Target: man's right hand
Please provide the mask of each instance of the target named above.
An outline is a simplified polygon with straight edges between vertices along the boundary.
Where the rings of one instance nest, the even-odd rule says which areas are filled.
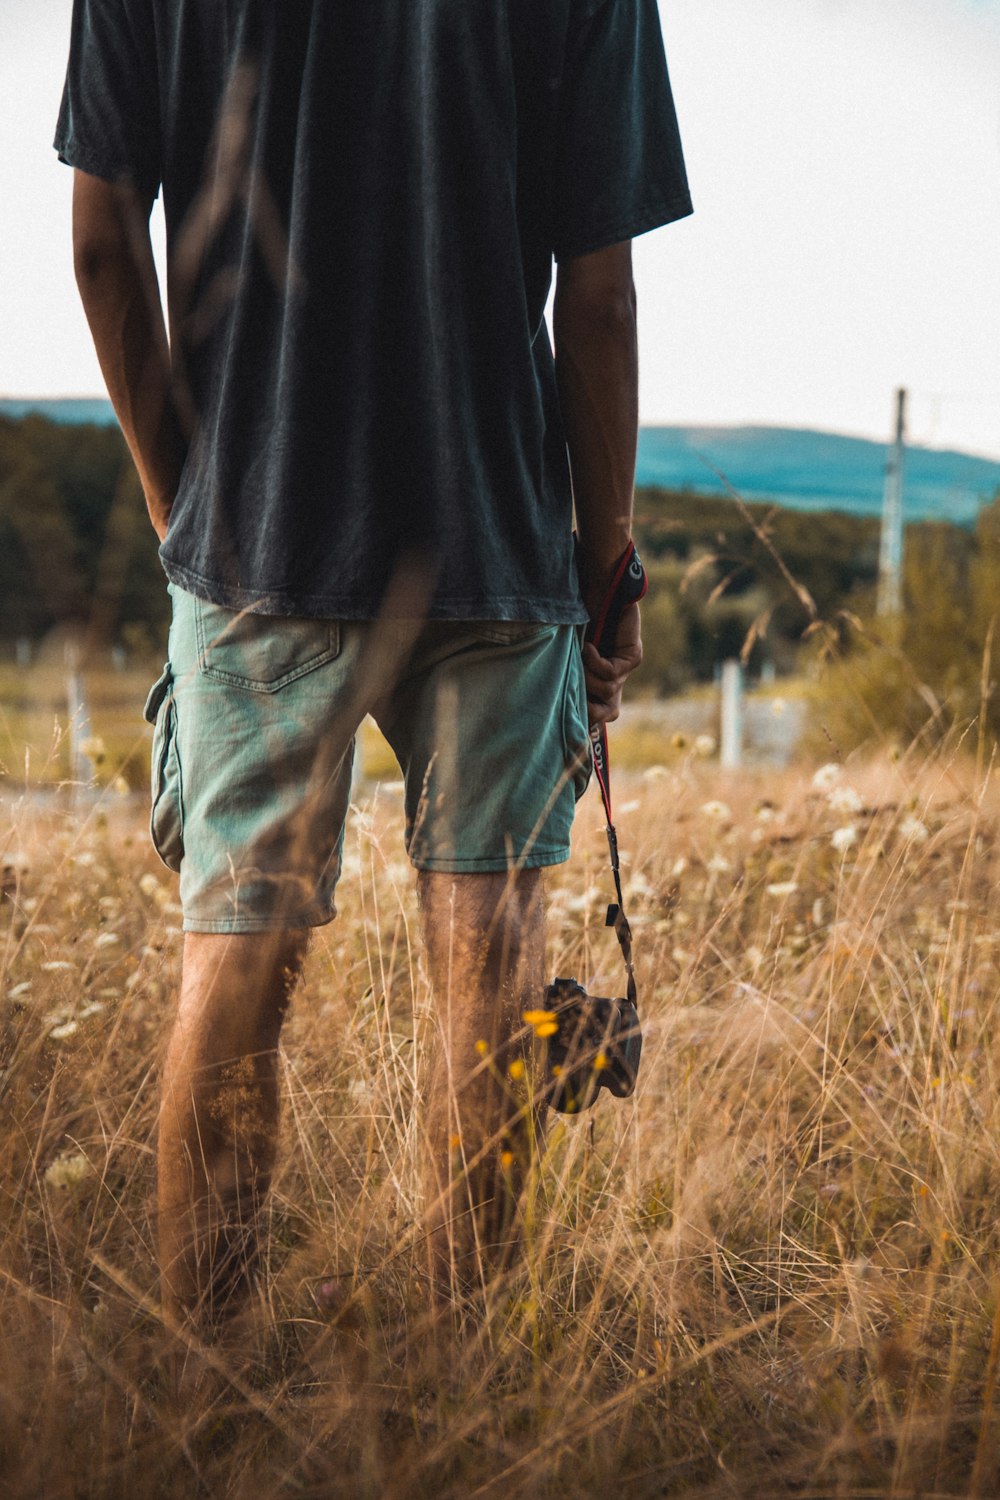
[[[588,702],[588,716],[591,727],[612,722],[619,717],[624,684],[631,673],[642,663],[642,651],[639,604],[631,604],[626,607],[621,616],[611,657],[601,656],[593,642],[587,642],[582,650]]]

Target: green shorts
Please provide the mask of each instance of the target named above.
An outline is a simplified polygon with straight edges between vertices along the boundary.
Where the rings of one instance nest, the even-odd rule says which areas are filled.
[[[591,775],[585,688],[577,627],[526,622],[379,622],[286,618],[227,610],[171,586],[173,609],[167,665],[146,702],[146,717],[153,725],[151,830],[162,861],[179,872],[185,931],[205,933],[255,932],[323,924],[332,918],[351,783],[355,733],[366,713],[372,713],[400,762],[405,786],[406,848],[417,869],[446,872],[489,872],[554,865],[567,859],[574,808]]]

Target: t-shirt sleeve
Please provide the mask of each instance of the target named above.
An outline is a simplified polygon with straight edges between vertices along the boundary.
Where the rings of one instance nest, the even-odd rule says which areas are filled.
[[[559,132],[555,159],[553,248],[557,260],[563,261],[627,240],[692,213],[692,209],[656,0],[585,0],[584,12],[571,31],[562,85]]]
[[[62,162],[110,182],[128,178],[143,192],[156,195],[161,175],[158,87],[152,21],[146,8],[133,0],[74,0],[69,62],[54,144]]]

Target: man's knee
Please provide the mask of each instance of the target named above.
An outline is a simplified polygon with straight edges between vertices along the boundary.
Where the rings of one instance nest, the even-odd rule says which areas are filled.
[[[274,1031],[274,1045],[305,960],[309,938],[308,930],[296,929],[262,934],[186,934],[184,949],[180,1015],[196,1014],[216,1026]]]
[[[444,922],[447,928],[473,930],[483,934],[503,923],[519,926],[539,920],[542,909],[542,870],[528,870],[479,873],[447,873],[419,871],[417,884],[420,906],[426,920],[432,923]]]

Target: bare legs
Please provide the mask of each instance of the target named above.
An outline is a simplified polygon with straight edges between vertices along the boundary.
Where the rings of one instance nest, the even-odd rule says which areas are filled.
[[[305,932],[266,935],[186,937],[180,1002],[164,1068],[159,1131],[159,1248],[163,1305],[169,1316],[209,1324],[238,1304],[253,1271],[259,1215],[273,1168],[279,1108],[276,1054],[281,1024],[306,951]],[[431,1271],[439,1294],[471,1283],[515,1254],[518,1238],[517,1208],[536,1120],[527,1106],[522,1049],[512,1038],[521,1028],[521,1012],[537,1004],[541,990],[544,934],[539,871],[514,876],[421,874],[418,885],[423,927],[441,1032],[428,1098],[426,1191]]]
[[[186,937],[181,998],[164,1068],[159,1127],[158,1215],[161,1293],[165,1311],[178,1320],[189,1316],[207,1324],[238,1303],[254,1267],[257,1221],[273,1165],[278,1115],[277,1044],[285,1009],[305,955],[306,933]]]
[[[517,1210],[537,1117],[525,1104],[524,1049],[511,1038],[522,1029],[521,1012],[538,1005],[543,981],[544,925],[540,871],[452,876],[422,873],[418,880],[423,930],[441,1035],[429,1093],[426,1129],[428,1152],[425,1187],[431,1280],[438,1295],[444,1296],[509,1263],[519,1244]]]

